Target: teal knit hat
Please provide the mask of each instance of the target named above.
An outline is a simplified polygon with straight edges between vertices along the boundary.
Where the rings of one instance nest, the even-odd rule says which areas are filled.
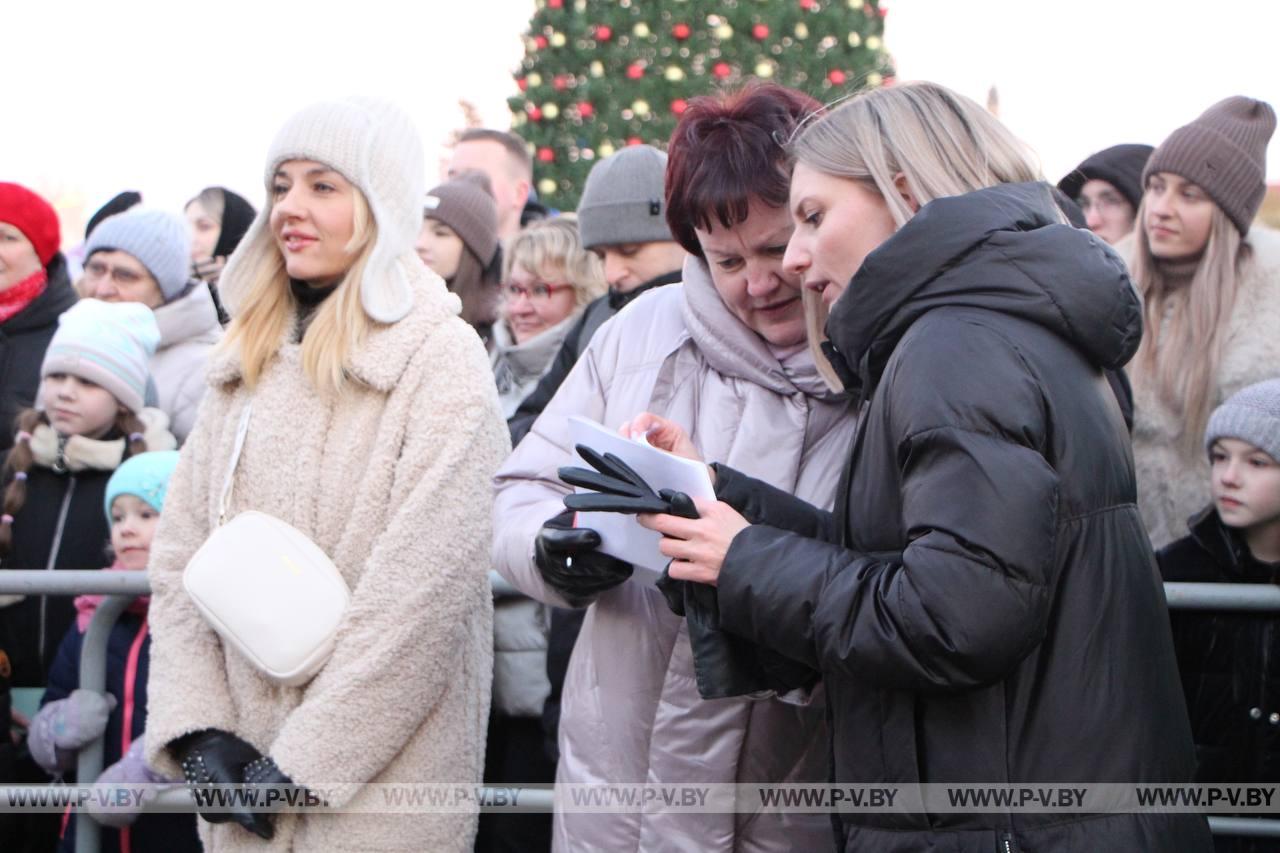
[[[135,496],[146,502],[158,512],[162,512],[170,478],[180,456],[179,451],[155,451],[141,453],[126,460],[117,469],[108,481],[104,501],[104,507],[109,524],[111,520],[111,507],[116,497],[127,494]]]

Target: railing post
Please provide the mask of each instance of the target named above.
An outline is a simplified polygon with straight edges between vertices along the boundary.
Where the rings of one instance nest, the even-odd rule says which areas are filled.
[[[113,627],[120,616],[133,600],[133,596],[110,595],[104,598],[94,614],[82,641],[79,681],[80,688],[105,694],[106,685],[108,641]],[[77,763],[77,780],[80,785],[92,785],[103,770],[105,733],[79,751]],[[100,828],[87,809],[78,809],[74,817],[76,821],[76,836],[75,853],[97,853],[100,849]]]

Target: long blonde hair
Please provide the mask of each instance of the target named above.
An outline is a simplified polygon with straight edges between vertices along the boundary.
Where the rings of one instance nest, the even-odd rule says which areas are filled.
[[[322,303],[302,339],[302,359],[305,372],[318,391],[338,394],[346,387],[348,359],[362,343],[374,325],[362,308],[359,285],[370,253],[377,240],[377,228],[364,195],[353,187],[353,237],[343,249],[355,258],[334,293]],[[297,315],[299,306],[292,293],[283,258],[268,228],[260,228],[248,248],[252,260],[242,273],[247,279],[243,302],[219,346],[224,350],[238,352],[245,383],[250,388],[256,386],[269,362],[278,352]]]
[[[999,184],[1041,180],[1041,171],[1033,154],[1002,123],[975,102],[940,85],[928,82],[917,82],[860,93],[800,129],[791,147],[795,161],[826,174],[861,182],[882,195],[899,229],[915,214],[894,183],[901,174],[908,190],[920,207],[939,197],[959,195]],[[819,347],[824,340],[827,311],[818,293],[806,288],[803,296],[809,343],[820,371],[834,389],[844,388]]]
[[[1253,253],[1225,213],[1215,204],[1207,243],[1189,284],[1164,276],[1158,260],[1153,256],[1143,223],[1145,218],[1145,198],[1136,216],[1135,245],[1129,273],[1144,302],[1144,335],[1131,367],[1135,384],[1150,383],[1158,398],[1175,413],[1182,429],[1177,442],[1189,460],[1203,455],[1202,437],[1213,409],[1217,404],[1217,377],[1243,269]]]

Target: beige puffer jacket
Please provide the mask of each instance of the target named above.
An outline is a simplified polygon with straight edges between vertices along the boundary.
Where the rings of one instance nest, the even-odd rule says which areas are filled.
[[[543,583],[533,560],[533,541],[543,522],[562,511],[567,488],[557,478],[556,469],[575,460],[565,423],[568,415],[584,415],[612,429],[647,409],[683,424],[706,458],[723,461],[819,505],[830,506],[855,425],[847,401],[825,389],[806,350],[779,362],[765,342],[733,316],[715,291],[704,261],[688,260],[683,283],[646,293],[600,329],[556,396],[496,478],[494,565],[509,581],[536,599],[563,607],[566,603]],[[698,695],[686,622],[672,614],[652,583],[635,578],[599,596],[589,609],[565,679],[560,725],[558,783],[820,781],[828,779],[828,746],[820,687],[805,707],[768,698],[703,701]],[[557,851],[747,851],[828,849],[833,841],[828,816],[813,814],[671,814],[654,805],[640,814],[556,814],[554,838]]]
[[[290,779],[326,795],[331,806],[353,809],[388,807],[379,790],[360,789],[363,782],[479,784],[482,773],[492,665],[491,596],[487,573],[491,525],[490,481],[510,445],[482,342],[457,315],[458,303],[438,278],[419,265],[405,271],[413,283],[414,306],[407,316],[392,325],[377,325],[350,360],[351,388],[339,398],[318,395],[302,370],[300,344],[285,343],[252,392],[253,416],[235,477],[231,515],[250,508],[272,513],[311,537],[337,565],[352,592],[331,659],[311,683],[295,688],[275,686],[210,629],[182,590],[182,570],[216,523],[220,495],[241,412],[250,397],[236,356],[221,353],[209,364],[210,389],[172,479],[150,560],[152,642],[146,760],[166,775],[182,778],[165,745],[188,733],[210,728],[229,730],[273,758]],[[476,814],[334,813],[278,816],[274,841],[265,843],[235,824],[200,823],[201,838],[208,851],[471,851]]]

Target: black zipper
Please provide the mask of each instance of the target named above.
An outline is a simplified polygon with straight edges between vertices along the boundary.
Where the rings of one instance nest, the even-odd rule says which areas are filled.
[[[63,535],[71,501],[75,490],[76,478],[72,474],[68,479],[68,483],[59,513],[51,547],[45,570],[49,571],[54,570]],[[41,672],[45,672],[45,648],[47,625],[47,595],[41,595],[40,600],[38,643],[38,657],[40,664]]]

